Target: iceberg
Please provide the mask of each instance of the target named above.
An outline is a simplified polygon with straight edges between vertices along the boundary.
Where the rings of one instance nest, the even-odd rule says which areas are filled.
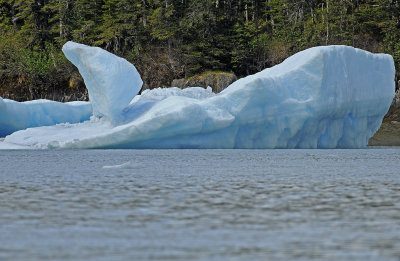
[[[378,129],[394,97],[394,80],[395,70],[393,58],[385,54],[374,54],[358,49],[346,46],[331,46],[311,48],[291,56],[281,64],[236,81],[219,94],[212,93],[211,89],[193,88],[183,89],[173,88],[146,90],[141,95],[137,95],[142,82],[133,66],[103,50],[68,42],[63,49],[67,56],[79,69],[88,88],[94,114],[90,121],[76,124],[61,124],[18,131],[8,136],[0,144],[0,148],[7,148],[8,145],[39,149],[55,148],[60,149],[80,149],[103,148],[109,149],[186,148],[241,148],[254,149],[277,148],[362,148],[367,146],[368,140]]]
[[[39,100],[24,102],[18,102],[11,100],[0,98],[0,137],[4,137],[16,131],[34,127],[54,125],[61,123],[77,123],[89,120],[92,113],[92,108],[90,102],[73,102],[63,103],[46,100]]]

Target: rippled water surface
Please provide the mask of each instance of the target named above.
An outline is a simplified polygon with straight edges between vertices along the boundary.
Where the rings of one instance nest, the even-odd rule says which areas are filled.
[[[0,260],[396,260],[400,260],[400,149],[369,149],[365,150],[133,150],[111,151],[98,150],[84,151],[0,151]]]

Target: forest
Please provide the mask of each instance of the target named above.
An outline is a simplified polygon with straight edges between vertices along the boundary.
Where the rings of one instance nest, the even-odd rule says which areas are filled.
[[[398,78],[400,65],[400,0],[74,0],[0,0],[0,96],[20,101],[43,98],[65,101],[87,99],[83,82],[76,68],[66,59],[61,51],[62,45],[69,40],[93,46],[98,46],[126,59],[135,65],[143,78],[145,88],[169,87],[173,79],[185,78],[208,71],[231,72],[240,77],[257,72],[281,62],[290,55],[313,46],[343,44],[374,52],[388,53],[394,57]]]

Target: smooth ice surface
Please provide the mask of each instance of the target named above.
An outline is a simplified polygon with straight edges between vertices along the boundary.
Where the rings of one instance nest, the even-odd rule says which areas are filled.
[[[6,148],[9,143],[36,148],[355,148],[366,147],[368,140],[377,130],[394,97],[394,62],[391,56],[383,54],[373,54],[362,50],[344,46],[312,47],[287,59],[281,64],[237,81],[219,94],[213,94],[208,90],[193,88],[185,90],[173,89],[156,89],[137,96],[122,110],[120,120],[118,124],[106,118],[98,119],[75,125],[61,125],[31,129],[14,133],[6,138],[1,147]],[[98,59],[95,64],[110,63],[108,59],[104,60]],[[125,97],[121,93],[121,97],[113,97],[112,100]],[[104,74],[105,81],[112,80]],[[91,62],[86,66],[94,66]],[[95,102],[99,107],[102,103]]]
[[[39,100],[24,102],[18,102],[0,98],[0,137],[3,137],[16,131],[34,127],[54,125],[61,123],[79,123],[88,120],[92,114],[92,108],[90,103],[86,102],[75,102],[63,103],[46,100]]]
[[[83,78],[89,94],[89,98],[92,104],[94,116],[99,117],[104,117],[111,121],[116,122],[120,120],[122,110],[126,107],[140,90],[142,86],[142,81],[139,74],[134,66],[124,59],[116,56],[98,47],[92,47],[72,42],[67,42],[62,49],[65,55],[78,69]]]

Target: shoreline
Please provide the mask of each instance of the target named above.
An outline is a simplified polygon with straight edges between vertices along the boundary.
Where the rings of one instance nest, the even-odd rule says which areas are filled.
[[[376,146],[395,147],[400,146],[400,121],[396,121],[395,120],[391,121],[384,121],[381,126],[380,128],[371,139],[370,139],[368,143],[368,147],[378,147]]]

